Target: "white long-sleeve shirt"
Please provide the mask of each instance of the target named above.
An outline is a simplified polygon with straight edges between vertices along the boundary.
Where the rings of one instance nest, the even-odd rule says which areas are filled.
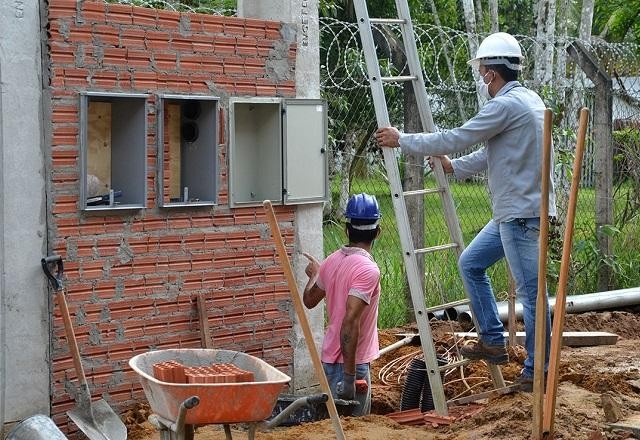
[[[462,179],[487,169],[494,221],[499,222],[509,221],[515,218],[540,217],[541,191],[541,168],[544,112],[545,105],[539,96],[515,80],[504,85],[493,99],[489,100],[476,115],[460,127],[435,133],[401,134],[399,142],[403,152],[433,156],[449,154],[462,151],[474,145],[485,142],[485,146],[460,158],[451,160],[456,178]],[[549,216],[556,216],[556,210],[553,180],[553,165],[550,174],[551,183],[549,193]]]

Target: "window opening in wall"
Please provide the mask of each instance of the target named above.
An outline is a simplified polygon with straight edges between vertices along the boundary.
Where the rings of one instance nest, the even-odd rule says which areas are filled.
[[[164,95],[158,101],[159,110],[158,121],[158,137],[160,189],[160,205],[164,207],[172,207],[200,205],[209,206],[217,203],[218,177],[217,148],[218,130],[217,122],[218,98],[202,96]]]
[[[146,135],[147,131],[146,102],[147,95],[139,94],[116,94],[88,92],[81,95],[80,117],[81,129],[81,206],[83,210],[124,209],[135,209],[144,208],[146,192]]]

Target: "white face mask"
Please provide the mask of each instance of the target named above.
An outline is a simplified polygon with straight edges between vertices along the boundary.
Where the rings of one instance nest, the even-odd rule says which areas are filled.
[[[492,82],[486,83],[484,82],[484,78],[491,72],[489,71],[477,81],[477,87],[479,95],[487,99],[488,100],[492,99],[492,97],[489,92],[489,84]]]

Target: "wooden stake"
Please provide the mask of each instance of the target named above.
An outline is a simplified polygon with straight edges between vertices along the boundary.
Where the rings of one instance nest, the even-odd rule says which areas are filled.
[[[271,202],[267,199],[263,204],[271,230],[274,241],[290,292],[292,301],[308,347],[311,358],[323,392],[328,395],[328,400],[326,403],[333,425],[338,440],[344,440],[345,436],[330,389],[329,385],[322,366],[321,360],[316,347],[302,302],[287,252],[285,247]]]
[[[570,266],[570,258],[573,236],[574,224],[585,144],[585,140],[589,115],[588,108],[581,108],[579,124],[568,207],[564,235],[562,256],[555,304],[551,343],[551,347],[548,371],[548,378],[546,388],[546,399],[544,407],[543,428],[543,434],[553,437],[554,427],[556,398],[559,379],[559,366],[566,307],[566,289]]]
[[[544,392],[544,372],[546,340],[546,284],[549,213],[549,198],[550,164],[552,137],[552,113],[551,109],[546,109],[544,115],[543,145],[541,171],[541,194],[540,225],[538,267],[538,286],[536,306],[535,325],[534,374],[533,387],[532,430],[532,439],[537,440],[542,439],[542,431]]]
[[[203,294],[197,294],[197,305],[198,315],[200,323],[200,327],[201,347],[207,349],[213,349],[213,344],[211,338],[210,333],[206,304]]]

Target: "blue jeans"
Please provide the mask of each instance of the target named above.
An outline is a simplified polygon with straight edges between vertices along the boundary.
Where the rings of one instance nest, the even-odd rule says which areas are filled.
[[[368,385],[366,393],[356,393],[355,398],[360,404],[358,407],[353,410],[353,416],[369,415],[371,408],[371,384],[369,363],[365,364],[356,364],[356,380],[361,379],[365,379]],[[331,364],[322,362],[322,365],[330,387],[333,397],[337,399],[337,393],[336,389],[338,382],[342,381],[343,375],[343,363],[335,363]]]
[[[514,219],[513,221],[496,223],[492,220],[486,225],[463,252],[459,260],[460,271],[471,301],[471,308],[477,320],[479,337],[487,345],[503,345],[505,341],[503,335],[504,327],[499,318],[495,299],[490,281],[486,273],[487,269],[505,256],[515,281],[517,297],[523,306],[523,318],[525,326],[525,346],[527,354],[524,364],[523,376],[533,377],[535,338],[535,322],[537,289],[540,218]],[[545,372],[548,364],[551,324],[547,292],[546,327]]]

